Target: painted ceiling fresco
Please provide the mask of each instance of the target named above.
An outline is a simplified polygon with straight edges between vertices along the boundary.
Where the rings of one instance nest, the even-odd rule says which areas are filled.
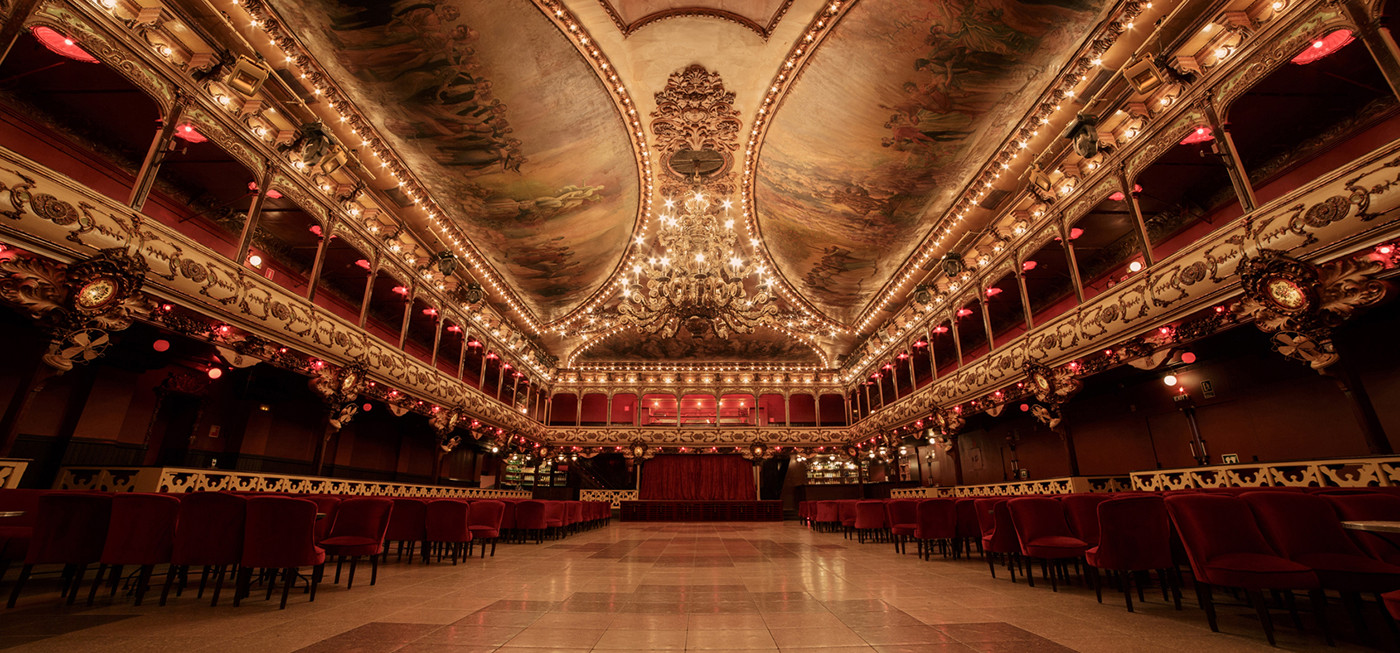
[[[637,169],[623,124],[597,76],[564,36],[527,0],[343,0],[300,0],[277,3],[279,12],[420,177],[447,212],[517,290],[535,314],[547,320],[561,316],[603,283],[625,250],[638,206]]]
[[[713,362],[752,363],[783,362],[803,364],[819,364],[820,360],[811,348],[771,329],[760,327],[752,334],[731,334],[727,340],[718,338],[712,328],[704,328],[702,323],[696,327],[702,332],[697,336],[683,326],[671,339],[662,339],[633,332],[621,333],[588,350],[578,358],[578,363],[597,362],[648,361]]]
[[[810,300],[833,317],[849,321],[888,280],[977,167],[985,161],[1013,123],[1022,116],[1106,9],[1105,0],[957,0],[929,3],[863,0],[842,20],[816,52],[775,117],[761,150],[755,198],[763,240],[785,275]]]

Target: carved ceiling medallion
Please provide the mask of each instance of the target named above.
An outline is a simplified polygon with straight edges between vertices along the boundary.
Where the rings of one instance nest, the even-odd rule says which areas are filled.
[[[665,87],[655,96],[657,107],[652,114],[651,128],[654,134],[655,149],[659,152],[663,179],[660,190],[663,196],[679,195],[698,181],[711,193],[728,194],[734,191],[731,171],[742,125],[739,111],[732,106],[736,94],[726,90],[718,73],[709,71],[699,64],[694,64],[671,74]]]

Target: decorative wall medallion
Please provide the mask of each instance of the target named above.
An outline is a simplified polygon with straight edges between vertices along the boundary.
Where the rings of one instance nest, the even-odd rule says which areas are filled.
[[[740,112],[732,106],[736,93],[726,91],[718,73],[710,72],[697,63],[672,73],[665,88],[655,95],[657,107],[652,114],[652,128],[664,178],[660,190],[663,195],[678,195],[697,180],[711,192],[728,194],[734,191],[730,173],[741,127]]]
[[[1271,341],[1276,351],[1288,357],[1308,363],[1319,371],[1339,359],[1332,340],[1332,331],[1351,317],[1360,308],[1378,303],[1386,294],[1387,284],[1370,277],[1384,269],[1384,265],[1369,258],[1344,257],[1321,265],[1301,261],[1276,250],[1263,249],[1258,256],[1243,258],[1236,271],[1242,281],[1245,297],[1235,308],[1237,317],[1253,320],[1260,330],[1273,335]]]
[[[309,382],[309,387],[319,395],[332,409],[330,423],[333,429],[338,430],[350,421],[359,411],[358,395],[364,390],[367,380],[367,369],[362,363],[353,362],[337,369],[325,366]]]

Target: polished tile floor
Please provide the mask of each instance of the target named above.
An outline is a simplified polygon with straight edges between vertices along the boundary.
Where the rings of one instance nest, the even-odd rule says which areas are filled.
[[[36,582],[15,610],[0,612],[0,647],[15,651],[220,651],[264,653],[299,651],[371,652],[586,651],[740,650],[854,652],[1089,651],[1270,651],[1251,610],[1222,597],[1220,634],[1212,633],[1189,595],[1181,613],[1152,595],[1130,615],[1116,593],[1100,605],[1082,584],[1059,590],[1010,582],[1002,572],[994,581],[981,559],[919,561],[912,552],[900,557],[889,544],[859,544],[838,534],[814,533],[793,522],[754,524],[614,524],[546,544],[501,545],[496,556],[456,565],[393,563],[382,568],[377,586],[368,586],[368,569],[362,569],[353,590],[323,584],[315,604],[296,592],[283,612],[257,592],[238,609],[225,601],[215,609],[189,592],[162,608],[153,599],[138,608],[120,594],[91,608],[60,608],[54,581]],[[1313,630],[1299,634],[1282,613],[1276,618],[1282,650],[1326,650]],[[1340,610],[1332,618],[1341,651],[1362,650]],[[1390,647],[1387,629],[1373,613],[1372,626]]]

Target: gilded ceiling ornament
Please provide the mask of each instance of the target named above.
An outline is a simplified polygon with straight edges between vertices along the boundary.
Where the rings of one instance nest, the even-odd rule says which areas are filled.
[[[1082,387],[1082,382],[1068,369],[1055,370],[1041,364],[1033,362],[1025,362],[1024,369],[1028,377],[1028,385],[1031,392],[1039,402],[1049,405],[1056,405],[1063,404]]]
[[[439,449],[444,453],[450,453],[461,443],[461,436],[455,431],[463,416],[462,410],[455,408],[450,409],[444,408],[432,414],[429,421],[437,436]]]
[[[718,73],[708,71],[698,63],[671,74],[665,87],[655,97],[657,108],[653,111],[651,127],[654,134],[654,146],[660,155],[660,169],[665,174],[659,189],[663,195],[677,195],[684,191],[693,180],[700,180],[706,189],[713,193],[728,194],[734,192],[731,171],[742,125],[739,111],[732,106],[736,94],[726,90]]]
[[[1339,360],[1332,338],[1333,330],[1349,319],[1358,309],[1378,303],[1386,294],[1387,284],[1370,277],[1384,269],[1383,263],[1367,258],[1346,257],[1318,265],[1290,257],[1278,250],[1263,249],[1258,256],[1243,258],[1237,269],[1245,294],[1244,299],[1235,306],[1235,314],[1242,319],[1252,319],[1260,331],[1273,334],[1271,341],[1275,350],[1286,356],[1309,364],[1313,369],[1321,370]]]
[[[110,334],[128,328],[134,319],[151,313],[152,305],[140,292],[147,266],[143,256],[130,254],[123,248],[103,249],[90,259],[67,265],[38,257],[18,256],[0,260],[0,271],[7,273],[0,281],[0,297],[27,311],[51,337],[48,348],[41,358],[47,365],[61,373],[99,357],[110,341]]]
[[[768,446],[761,440],[755,440],[749,444],[747,448],[743,450],[741,454],[744,459],[755,461],[760,461],[767,457],[769,453]]]
[[[367,380],[368,369],[360,362],[353,362],[337,369],[333,369],[329,366],[323,366],[308,384],[332,410],[330,424],[334,430],[338,430],[350,421],[359,411],[358,399],[360,392],[364,390]]]

